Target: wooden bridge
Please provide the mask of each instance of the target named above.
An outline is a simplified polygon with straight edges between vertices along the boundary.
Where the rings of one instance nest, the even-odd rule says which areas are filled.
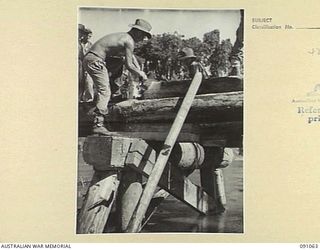
[[[142,100],[133,99],[115,103],[111,106],[109,114],[105,117],[110,130],[118,132],[117,136],[98,136],[90,135],[90,130],[92,126],[92,119],[89,114],[91,107],[86,104],[79,104],[79,136],[86,136],[83,156],[86,162],[94,167],[95,172],[79,215],[77,223],[77,233],[95,233],[110,232],[110,221],[117,221],[117,232],[128,232],[128,225],[140,201],[144,188],[145,181],[151,173],[161,149],[188,89],[191,81],[156,82],[150,82]],[[223,177],[220,169],[223,158],[224,147],[242,147],[243,123],[243,83],[241,78],[228,77],[203,80],[179,135],[174,148],[158,183],[158,189],[155,193],[142,222],[139,226],[140,231],[161,201],[170,194],[193,208],[200,213],[219,212],[224,210],[225,200],[223,190]],[[194,185],[187,177],[196,168],[200,168],[201,176],[201,186]]]

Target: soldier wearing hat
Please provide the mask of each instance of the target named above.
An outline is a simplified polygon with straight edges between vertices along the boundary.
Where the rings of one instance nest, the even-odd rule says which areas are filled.
[[[178,58],[188,69],[190,78],[194,78],[193,77],[197,71],[200,71],[203,75],[204,78],[208,78],[208,74],[205,69],[205,68],[201,63],[196,60],[197,58],[194,54],[193,48],[185,47],[178,53]]]
[[[93,133],[98,134],[107,135],[111,134],[104,125],[104,117],[108,112],[108,105],[111,95],[111,88],[109,80],[109,71],[115,71],[124,64],[130,72],[138,76],[143,80],[147,80],[147,76],[141,69],[133,53],[134,47],[136,43],[152,36],[150,32],[152,28],[148,22],[142,19],[137,19],[135,24],[130,25],[131,30],[127,32],[112,33],[105,36],[92,45],[85,57],[83,62],[84,68],[90,75],[92,78],[97,91],[97,101],[94,113],[95,116],[94,121]],[[124,57],[124,61],[121,59]]]
[[[90,40],[92,36],[92,32],[91,30],[86,28],[84,32],[84,35],[82,41],[81,40],[83,48],[85,54],[90,49],[93,44],[92,43]]]

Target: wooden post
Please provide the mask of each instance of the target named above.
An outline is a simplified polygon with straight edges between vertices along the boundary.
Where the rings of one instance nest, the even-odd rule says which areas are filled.
[[[216,193],[216,198],[219,203],[224,209],[225,207],[227,202],[226,201],[225,189],[224,185],[223,170],[221,169],[215,169],[214,172],[215,185]]]
[[[151,200],[156,189],[158,183],[161,177],[163,171],[169,158],[172,148],[174,145],[189,111],[191,107],[194,98],[197,92],[202,80],[202,73],[197,72],[194,77],[189,88],[176,117],[162,148],[156,162],[154,167],[151,173],[146,186],[143,192],[141,199],[133,216],[128,226],[127,232],[139,232],[141,224]]]
[[[224,186],[222,172],[219,168],[223,155],[223,147],[205,147],[205,159],[200,169],[201,177],[201,182],[202,186],[209,195],[214,198],[214,203],[209,202],[209,210],[216,213],[223,212],[225,209],[226,202],[224,190]]]
[[[126,230],[133,213],[140,199],[143,190],[142,187],[142,175],[128,168],[125,168],[122,173],[119,189],[118,196],[117,213],[120,231],[123,232]]]
[[[102,233],[108,218],[114,201],[116,197],[116,193],[118,188],[119,182],[119,178],[118,171],[105,171],[103,172],[95,172],[85,200],[80,212],[78,220],[77,229],[77,233],[81,234]]]
[[[95,172],[90,186],[87,192],[85,201],[80,211],[77,222],[77,233],[81,234],[94,233],[102,233],[104,229],[116,197],[120,180],[120,173],[124,167],[126,157],[130,146],[135,140],[139,141],[139,139],[121,137],[103,136],[90,136],[85,139],[83,153],[84,159],[88,164],[93,165]]]

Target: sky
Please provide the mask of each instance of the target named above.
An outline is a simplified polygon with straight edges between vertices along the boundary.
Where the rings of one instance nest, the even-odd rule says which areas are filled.
[[[160,9],[136,9],[100,8],[96,7],[94,8],[80,7],[78,14],[78,22],[85,25],[88,28],[92,30],[93,34],[91,41],[94,42],[96,41],[105,35],[116,32],[126,32],[130,29],[129,24],[133,24],[137,18],[141,18],[147,20],[152,26],[151,32],[154,34],[161,34],[167,32],[172,34],[176,31],[180,34],[185,36],[185,38],[198,37],[201,41],[204,33],[217,29],[220,29],[220,40],[228,39],[229,38],[233,44],[236,38],[236,31],[240,22],[240,10],[200,10]]]

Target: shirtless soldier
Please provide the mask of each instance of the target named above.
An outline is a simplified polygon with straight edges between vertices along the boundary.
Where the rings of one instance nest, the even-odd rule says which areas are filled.
[[[108,105],[111,95],[111,91],[108,72],[109,64],[113,69],[115,65],[110,65],[110,61],[113,62],[113,58],[125,56],[125,63],[126,67],[131,73],[135,74],[145,81],[147,78],[146,74],[139,68],[137,61],[133,53],[135,43],[144,40],[145,37],[151,38],[151,25],[146,21],[142,19],[137,19],[134,25],[130,25],[131,29],[129,32],[113,33],[103,37],[92,46],[86,55],[83,62],[84,68],[90,75],[92,78],[97,91],[97,101],[94,113],[95,114],[93,132],[94,134],[109,135],[111,132],[106,129],[104,125],[104,117],[108,112]]]

